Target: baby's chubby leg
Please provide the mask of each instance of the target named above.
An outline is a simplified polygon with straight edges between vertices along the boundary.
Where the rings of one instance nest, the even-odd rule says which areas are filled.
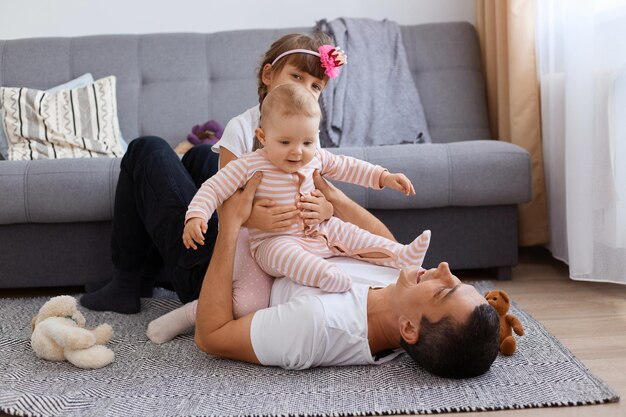
[[[336,218],[331,218],[323,227],[322,232],[328,237],[329,245],[337,255],[347,256],[373,263],[398,268],[410,266],[422,266],[430,241],[431,234],[430,230],[426,230],[412,242],[406,245],[373,234],[350,223],[344,222]]]
[[[233,314],[235,318],[239,318],[269,306],[272,284],[275,279],[261,269],[259,265],[253,257],[250,250],[249,236],[247,228],[242,228],[238,239],[233,274]]]
[[[304,240],[297,237],[287,236],[281,236],[268,239],[258,246],[255,255],[257,261],[263,270],[272,276],[277,277],[284,276],[299,284],[319,288],[327,292],[344,292],[350,290],[352,283],[352,278],[344,271],[323,258],[334,255],[328,249],[324,241]]]

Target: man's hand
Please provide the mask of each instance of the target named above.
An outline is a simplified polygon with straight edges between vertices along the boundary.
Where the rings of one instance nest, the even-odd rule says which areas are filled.
[[[297,206],[301,211],[300,215],[305,225],[312,226],[320,223],[332,217],[334,210],[333,205],[328,201],[320,190],[316,189],[309,195],[301,196],[300,201]]]
[[[315,170],[313,176],[315,187],[323,193],[328,202],[332,203],[333,209],[333,215],[344,221],[352,223],[369,232],[389,239],[395,241],[395,239],[392,234],[382,222],[365,209],[347,197],[344,193],[322,177],[318,170]]]
[[[186,249],[194,248],[192,249],[197,250],[196,243],[203,246],[205,242],[204,235],[207,230],[207,223],[202,219],[198,217],[194,217],[189,219],[185,225],[182,239]]]
[[[251,214],[244,226],[261,230],[265,232],[286,232],[291,226],[291,225],[298,222],[299,211],[295,205],[283,206],[277,206],[273,200],[267,199],[260,199],[254,201]]]
[[[404,174],[398,173],[392,174],[384,171],[380,179],[380,183],[381,187],[388,187],[404,193],[407,196],[412,195],[416,195],[415,190],[411,182]]]
[[[316,188],[321,191],[328,202],[335,206],[342,201],[350,199],[346,196],[343,192],[337,188],[331,183],[322,177],[318,170],[315,170],[313,176],[314,184]]]
[[[235,229],[238,231],[243,224],[248,220],[252,210],[252,205],[257,187],[260,183],[262,176],[262,172],[256,172],[250,179],[245,186],[243,190],[238,190],[230,197],[217,209],[220,229]]]

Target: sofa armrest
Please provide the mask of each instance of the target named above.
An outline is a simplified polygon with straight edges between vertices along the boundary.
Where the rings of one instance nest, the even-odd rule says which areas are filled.
[[[328,150],[334,153],[352,156],[383,166],[391,172],[404,173],[412,181],[417,195],[408,197],[396,191],[387,189],[379,190],[366,189],[355,185],[336,182],[334,183],[357,203],[369,209],[412,209],[459,206],[492,206],[524,203],[531,199],[531,182],[530,155],[525,149],[511,143],[493,140],[476,140],[441,144],[399,145],[356,148],[332,148]]]
[[[35,223],[53,223],[103,221],[112,219],[114,198],[119,172],[120,158],[93,158],[88,159],[67,159],[24,161],[0,161],[0,224]]]

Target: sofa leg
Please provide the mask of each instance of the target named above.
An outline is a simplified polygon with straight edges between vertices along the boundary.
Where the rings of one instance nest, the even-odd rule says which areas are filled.
[[[496,270],[496,276],[497,280],[503,281],[504,280],[511,280],[512,278],[512,268],[509,266],[505,267],[497,267]]]

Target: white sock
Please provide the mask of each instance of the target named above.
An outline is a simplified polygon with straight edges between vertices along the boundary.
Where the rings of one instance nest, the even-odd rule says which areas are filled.
[[[149,323],[146,334],[153,343],[160,344],[167,342],[179,335],[185,333],[193,328],[195,324],[195,320],[197,300],[169,312]]]

